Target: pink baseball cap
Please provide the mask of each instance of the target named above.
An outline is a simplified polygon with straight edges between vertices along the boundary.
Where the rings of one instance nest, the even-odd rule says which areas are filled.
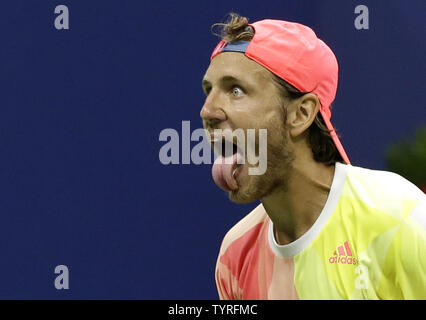
[[[250,24],[254,31],[254,36],[251,41],[242,41],[230,42],[220,41],[211,55],[212,59],[221,52],[240,52],[250,59],[258,63],[302,92],[310,92],[316,94],[321,104],[320,112],[336,147],[345,162],[350,164],[349,159],[341,143],[331,122],[331,111],[330,107],[335,98],[338,81],[338,65],[336,57],[330,48],[320,39],[316,35],[312,29],[301,24],[278,20],[267,19]]]

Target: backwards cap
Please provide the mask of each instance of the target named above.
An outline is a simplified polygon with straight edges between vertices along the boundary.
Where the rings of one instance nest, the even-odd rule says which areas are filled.
[[[261,65],[302,92],[310,92],[316,94],[321,104],[320,112],[336,147],[345,162],[350,164],[349,159],[341,143],[331,122],[331,112],[330,107],[336,95],[338,79],[338,65],[337,60],[331,49],[320,39],[316,35],[312,28],[296,23],[278,20],[267,19],[250,24],[254,31],[254,36],[251,41],[242,41],[230,42],[220,41],[211,55],[212,59],[221,52],[242,52],[245,56]]]

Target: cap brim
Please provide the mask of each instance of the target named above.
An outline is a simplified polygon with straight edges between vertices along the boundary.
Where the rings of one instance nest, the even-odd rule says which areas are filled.
[[[330,130],[330,134],[335,145],[344,162],[348,164],[351,164],[349,159],[343,146],[339,139],[335,130],[329,118],[328,117],[320,107],[320,112],[327,128]]]

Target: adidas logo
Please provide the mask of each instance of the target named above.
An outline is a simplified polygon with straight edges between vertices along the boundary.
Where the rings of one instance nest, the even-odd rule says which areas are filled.
[[[354,258],[348,241],[346,241],[343,246],[339,246],[334,252],[332,257],[329,258],[329,263],[333,263],[350,264],[356,265],[357,261],[355,257]]]

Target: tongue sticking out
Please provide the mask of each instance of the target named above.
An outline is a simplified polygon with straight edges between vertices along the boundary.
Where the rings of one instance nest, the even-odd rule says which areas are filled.
[[[237,161],[239,158],[239,154],[238,152],[234,154],[226,157],[219,155],[215,161],[212,168],[212,175],[215,182],[217,186],[226,191],[238,190],[238,185],[236,180],[233,175],[233,171],[237,166]]]

